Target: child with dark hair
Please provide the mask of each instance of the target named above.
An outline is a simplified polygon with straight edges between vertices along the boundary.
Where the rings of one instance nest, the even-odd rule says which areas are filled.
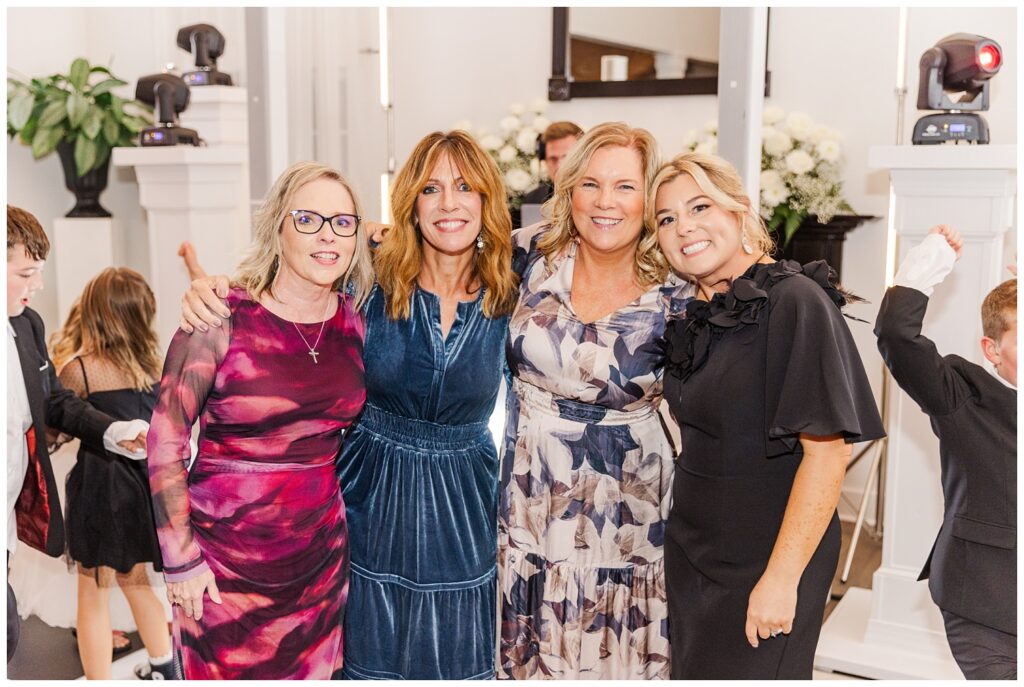
[[[875,328],[879,349],[896,381],[930,418],[933,430],[938,437],[944,500],[944,518],[939,534],[919,579],[928,579],[932,598],[942,611],[947,638],[954,657],[967,679],[1016,679],[1016,569],[1017,465],[1016,278],[1004,282],[991,291],[982,303],[982,353],[995,369],[995,374],[957,355],[940,356],[933,342],[920,333],[932,289],[951,271],[964,243],[957,231],[941,224],[931,229],[925,240],[910,251],[881,305]]]

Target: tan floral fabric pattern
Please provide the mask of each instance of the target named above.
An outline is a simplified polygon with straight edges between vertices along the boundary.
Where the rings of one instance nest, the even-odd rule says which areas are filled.
[[[499,588],[501,596],[501,632],[498,661],[499,677],[521,679],[644,679],[669,677],[668,621],[663,566],[664,528],[670,505],[674,458],[656,409],[661,401],[663,356],[660,340],[668,320],[680,316],[692,294],[689,285],[672,283],[653,287],[632,303],[594,323],[584,324],[575,315],[570,300],[575,243],[549,268],[535,247],[545,228],[533,226],[514,233],[515,263],[524,276],[519,303],[510,323],[508,358],[514,381],[509,399],[499,493]]]

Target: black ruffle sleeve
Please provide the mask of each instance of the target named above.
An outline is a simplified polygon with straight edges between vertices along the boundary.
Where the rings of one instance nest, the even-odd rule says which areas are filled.
[[[765,405],[767,456],[794,451],[801,433],[818,436],[841,434],[848,443],[878,439],[886,435],[860,356],[839,306],[845,300],[834,287],[824,288],[821,282],[830,283],[829,274],[811,264],[804,268],[801,275],[779,281],[771,291],[768,301],[770,313],[768,318]]]

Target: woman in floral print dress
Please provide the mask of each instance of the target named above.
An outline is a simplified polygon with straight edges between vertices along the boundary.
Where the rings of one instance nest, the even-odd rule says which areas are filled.
[[[682,312],[691,290],[670,280],[651,228],[643,225],[644,199],[659,162],[654,141],[646,131],[615,123],[594,127],[578,144],[564,164],[550,208],[553,223],[524,228],[514,234],[516,270],[523,274],[520,298],[509,325],[508,360],[514,380],[509,400],[499,499],[499,585],[502,629],[499,650],[499,677],[520,679],[640,679],[669,677],[669,648],[662,550],[673,474],[673,455],[657,410],[661,400],[662,350],[658,342],[668,321]]]

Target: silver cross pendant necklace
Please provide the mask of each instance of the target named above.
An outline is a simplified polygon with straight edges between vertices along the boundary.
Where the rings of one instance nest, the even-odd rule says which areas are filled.
[[[308,350],[308,353],[313,359],[314,364],[318,364],[318,357],[319,353],[316,349],[321,339],[326,323],[326,314],[331,302],[329,298],[323,314],[323,318],[320,331],[314,344],[310,346],[298,326],[294,321],[292,323]]]

